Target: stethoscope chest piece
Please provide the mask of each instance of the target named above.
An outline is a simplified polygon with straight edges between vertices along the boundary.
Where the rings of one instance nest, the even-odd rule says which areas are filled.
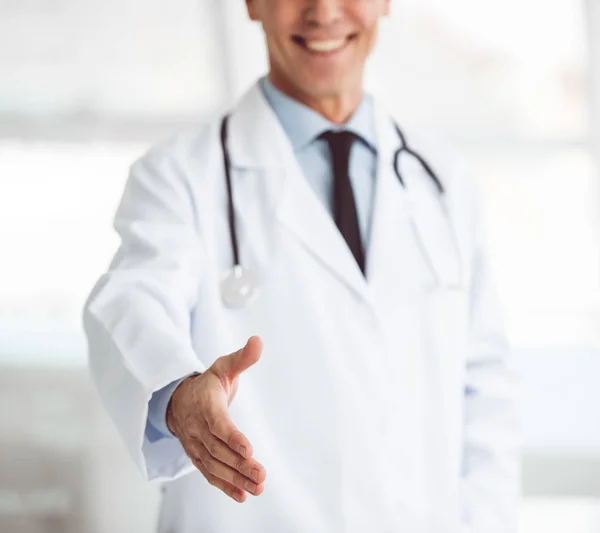
[[[237,265],[226,272],[221,282],[221,292],[223,301],[225,305],[231,308],[243,308],[248,306],[256,300],[259,292],[259,285],[258,280],[255,275],[251,270],[244,268],[240,265]]]

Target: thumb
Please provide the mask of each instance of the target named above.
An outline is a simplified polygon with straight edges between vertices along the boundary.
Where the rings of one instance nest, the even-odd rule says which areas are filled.
[[[261,355],[263,346],[261,338],[257,336],[254,336],[249,339],[244,347],[237,351],[221,359],[223,363],[219,369],[229,380],[233,380],[259,360]]]

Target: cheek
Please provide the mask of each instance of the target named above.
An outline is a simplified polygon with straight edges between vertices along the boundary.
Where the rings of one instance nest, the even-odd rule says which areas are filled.
[[[377,38],[377,31],[369,29],[365,31],[361,37],[359,47],[358,45],[358,50],[361,55],[366,56],[370,54],[374,48]]]
[[[277,13],[273,13],[263,20],[263,30],[266,35],[269,46],[274,46],[281,50],[282,49],[291,49],[294,43],[291,40],[291,36],[295,33],[294,28],[298,26],[294,23],[294,19],[285,16],[285,13]]]
[[[273,0],[272,2],[266,1],[265,18],[269,21],[270,29],[276,34],[288,34],[292,33],[294,27],[299,26],[299,13],[303,12],[298,5],[298,0]]]
[[[361,41],[363,41],[363,48],[371,50],[377,39],[379,24],[381,19],[385,13],[384,7],[387,3],[368,0],[359,0],[353,12],[350,20],[354,20],[357,28],[359,28],[362,34]]]

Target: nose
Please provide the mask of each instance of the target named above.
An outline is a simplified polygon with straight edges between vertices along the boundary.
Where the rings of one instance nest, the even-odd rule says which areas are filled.
[[[327,26],[332,25],[340,18],[341,12],[340,6],[341,2],[340,0],[311,0],[309,3],[309,7],[306,12],[307,18],[307,22],[320,26]]]

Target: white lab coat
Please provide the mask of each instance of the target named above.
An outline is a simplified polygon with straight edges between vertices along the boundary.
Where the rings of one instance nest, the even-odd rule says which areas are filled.
[[[114,223],[123,241],[111,267],[94,288],[84,312],[92,373],[103,401],[137,466],[151,479],[165,480],[160,526],[161,533],[308,533],[453,533],[515,533],[518,492],[518,459],[510,372],[506,364],[507,346],[483,244],[477,197],[464,169],[451,154],[408,135],[409,140],[434,166],[447,189],[447,202],[458,246],[454,247],[435,186],[414,160],[405,154],[401,166],[407,188],[402,188],[391,166],[399,140],[389,117],[376,105],[379,164],[366,281],[333,221],[305,179],[281,125],[255,85],[233,110],[229,134],[235,207],[242,264],[260,276],[261,295],[248,309],[229,309],[223,305],[219,287],[222,275],[232,264],[218,118],[197,131],[177,136],[135,163]],[[260,362],[242,375],[239,390],[230,410],[233,421],[245,433],[268,473],[264,494],[239,505],[213,487],[194,469],[176,438],[150,443],[145,436],[148,401],[152,393],[178,378],[211,365],[215,359],[241,347],[251,335],[261,335],[265,346]],[[444,283],[436,288],[431,262]],[[451,286],[461,276],[464,290]]]

